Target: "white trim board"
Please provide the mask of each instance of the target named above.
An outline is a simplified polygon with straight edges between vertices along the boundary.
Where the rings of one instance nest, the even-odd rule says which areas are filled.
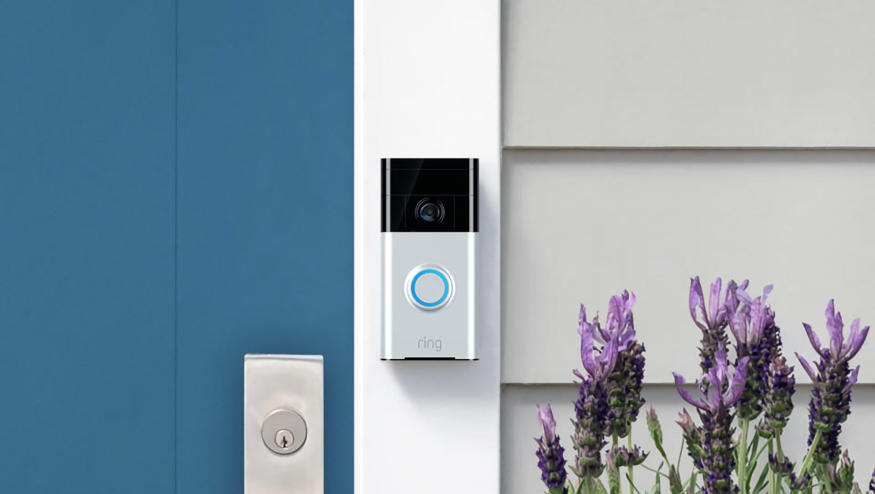
[[[499,493],[500,337],[499,311],[500,101],[500,1],[355,0],[355,11],[355,493],[360,494],[442,493],[451,492]],[[412,361],[388,362],[380,360],[380,159],[384,157],[477,157],[480,161],[480,209],[479,302],[480,360],[473,362]]]

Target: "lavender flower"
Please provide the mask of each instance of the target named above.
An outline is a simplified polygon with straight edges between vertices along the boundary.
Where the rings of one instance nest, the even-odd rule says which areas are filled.
[[[635,338],[636,334],[634,328],[634,318],[632,310],[636,301],[635,295],[626,290],[620,295],[612,296],[609,301],[609,308],[605,331],[599,326],[596,338],[600,343],[605,344],[610,340],[613,334],[617,332],[618,340],[618,351],[622,351],[626,349],[629,343]]]
[[[852,492],[854,485],[854,463],[846,449],[841,456],[837,465],[833,464],[826,465],[826,482],[828,483],[830,492]]]
[[[859,370],[859,366],[851,370],[848,362],[860,351],[869,331],[868,325],[861,330],[859,317],[852,322],[849,336],[845,338],[843,332],[844,327],[841,314],[835,312],[834,301],[830,300],[825,311],[828,335],[830,339],[829,349],[823,346],[809,324],[802,323],[812,346],[821,358],[814,368],[805,358],[796,353],[800,363],[814,384],[809,405],[809,447],[813,444],[817,435],[821,436],[816,445],[813,458],[817,463],[832,464],[838,460],[840,451],[838,439],[843,424],[850,412],[851,388],[856,383]]]
[[[765,418],[758,426],[758,430],[761,436],[767,438],[781,435],[793,408],[792,396],[795,392],[795,378],[793,374],[794,367],[786,365],[786,360],[782,353],[782,340],[780,334],[780,330],[775,323],[774,313],[769,307],[761,343],[766,360],[769,364],[767,379],[767,390],[764,398]]]
[[[758,430],[761,436],[767,438],[780,436],[789,419],[793,409],[792,397],[795,392],[795,378],[793,374],[794,367],[788,366],[785,358],[782,356],[775,359],[769,367],[768,382],[768,390],[764,399],[765,407],[765,418],[759,425]]]
[[[604,468],[601,458],[601,451],[605,444],[606,422],[608,411],[607,402],[606,379],[612,372],[616,363],[620,335],[616,332],[602,334],[596,317],[592,323],[588,322],[585,308],[582,304],[580,313],[578,333],[581,337],[581,359],[586,375],[575,369],[574,374],[581,379],[579,395],[575,403],[574,433],[572,439],[576,453],[575,462],[571,469],[581,478],[594,478],[600,476]],[[596,333],[609,338],[602,348],[596,347]]]
[[[603,381],[613,370],[616,363],[619,344],[619,332],[607,332],[603,331],[596,316],[591,324],[587,319],[585,306],[581,304],[579,319],[578,333],[581,337],[581,359],[584,369],[589,376],[585,376],[578,370],[573,370],[573,374],[582,380],[592,379]],[[601,349],[596,346],[597,338],[599,343],[605,344]]]
[[[737,406],[738,416],[742,419],[753,420],[761,413],[768,385],[768,368],[776,350],[771,347],[772,340],[764,338],[767,326],[774,326],[774,314],[766,304],[766,300],[773,287],[767,284],[760,297],[752,298],[742,289],[737,289],[737,298],[741,300],[737,310],[729,315],[729,325],[736,341],[737,359],[748,357],[748,363],[745,386]]]
[[[607,411],[606,395],[603,382],[593,379],[588,379],[581,382],[579,396],[575,403],[575,417],[572,421],[574,428],[572,439],[573,445],[576,452],[575,462],[572,469],[579,478],[598,477],[602,473],[604,466],[601,460],[601,450],[606,445],[605,436],[606,429],[605,422]]]
[[[773,454],[768,454],[768,460],[771,470],[780,476],[785,476],[789,478],[789,483],[791,487],[791,491],[799,491],[810,487],[811,478],[809,473],[805,473],[799,476],[795,472],[795,465],[789,459],[785,457],[780,461],[778,456]]]
[[[651,437],[658,450],[664,455],[663,446],[663,434],[661,426],[653,406],[648,406],[645,414],[647,427]]]
[[[732,377],[729,377],[726,351],[723,346],[719,344],[715,357],[715,365],[707,372],[703,374],[697,382],[705,397],[701,398],[695,398],[686,390],[680,387],[686,383],[685,379],[679,373],[673,373],[676,387],[678,392],[683,399],[701,411],[716,412],[722,409],[731,407],[739,400],[744,389],[744,384],[746,377],[746,365],[749,360],[745,357],[741,358]]]
[[[740,359],[733,375],[729,376],[725,347],[719,343],[714,356],[714,365],[697,381],[704,398],[695,398],[686,390],[680,387],[686,383],[683,377],[674,372],[676,388],[681,397],[697,409],[702,425],[699,431],[702,454],[699,460],[703,474],[705,494],[730,493],[735,487],[731,477],[735,464],[735,455],[732,438],[734,430],[732,426],[733,416],[731,407],[739,400],[744,389],[748,357],[744,357]]]
[[[875,494],[875,470],[873,470],[872,476],[870,480],[869,487],[869,493],[874,494]]]
[[[620,494],[621,490],[620,483],[620,475],[619,468],[615,460],[615,457],[611,455],[610,450],[605,458],[608,486],[608,494]]]
[[[631,449],[624,446],[614,446],[606,453],[606,457],[610,459],[617,467],[634,466],[639,465],[644,462],[648,454],[643,451],[640,447],[634,445]]]
[[[782,341],[780,333],[780,329],[775,323],[775,316],[774,312],[770,307],[766,307],[767,312],[765,324],[763,331],[762,342],[765,352],[768,361],[772,361],[782,355]]]
[[[713,364],[713,360],[719,344],[726,348],[729,344],[725,329],[729,323],[731,315],[735,312],[738,306],[737,288],[746,289],[749,281],[745,280],[739,287],[733,280],[728,283],[726,292],[721,297],[722,287],[722,281],[719,277],[711,284],[708,302],[708,308],[705,307],[705,299],[699,277],[692,278],[689,294],[689,306],[691,317],[702,333],[702,338],[700,348],[700,364],[703,371],[707,372]]]
[[[687,447],[687,452],[697,469],[701,470],[703,467],[702,456],[703,454],[701,436],[702,438],[702,430],[696,426],[688,411],[684,408],[679,414],[680,420],[676,422],[681,428],[684,441]]]
[[[538,447],[536,454],[538,458],[538,465],[542,472],[542,480],[552,494],[564,494],[567,474],[565,468],[564,449],[560,444],[559,438],[556,434],[556,423],[550,406],[548,403],[543,409],[538,404],[538,420],[543,429],[543,435],[536,440]]]
[[[620,295],[611,296],[605,330],[596,324],[594,334],[596,340],[605,345],[610,339],[616,336],[618,349],[617,360],[613,371],[606,380],[606,386],[608,409],[608,433],[620,437],[626,437],[631,429],[631,425],[637,418],[639,412],[645,401],[641,395],[645,362],[643,345],[635,339],[634,319],[632,309],[636,300],[634,295],[626,290]]]

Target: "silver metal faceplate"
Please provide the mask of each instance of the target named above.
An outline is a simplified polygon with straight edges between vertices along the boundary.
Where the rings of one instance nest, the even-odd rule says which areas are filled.
[[[476,232],[383,232],[382,237],[383,267],[382,350],[381,359],[441,358],[446,359],[477,359],[476,309]]]

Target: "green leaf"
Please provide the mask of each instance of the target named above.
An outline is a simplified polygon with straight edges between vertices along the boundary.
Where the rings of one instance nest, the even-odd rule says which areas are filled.
[[[750,456],[747,466],[748,471],[753,471],[757,464],[758,460],[764,451],[767,447],[767,444],[764,444],[757,452],[755,455]]]
[[[750,457],[748,462],[746,471],[748,474],[746,480],[746,490],[750,493],[750,485],[758,460],[767,446],[765,443],[758,451],[756,454]],[[763,467],[763,473],[768,472],[768,465]],[[754,439],[754,443],[756,443],[758,439]]]
[[[753,438],[753,439],[748,446],[748,449],[747,456],[750,457],[752,453],[756,451],[759,443],[759,435],[754,433]]]
[[[669,482],[670,490],[672,494],[682,494],[684,489],[681,479],[679,474],[674,466],[669,466]]]
[[[640,492],[634,484],[632,477],[631,477],[627,472],[626,477],[632,490],[637,493],[640,494]]]
[[[763,491],[767,486],[766,486],[768,478],[769,468],[763,468],[760,476],[753,490],[753,494],[757,494]]]
[[[696,482],[697,474],[695,470],[694,470],[689,480],[687,488],[687,493],[689,494],[693,494],[695,491]]]
[[[657,469],[657,473],[655,473],[655,480],[653,490],[654,493],[661,493],[661,475],[659,472],[663,465],[661,461],[660,464],[658,468]]]

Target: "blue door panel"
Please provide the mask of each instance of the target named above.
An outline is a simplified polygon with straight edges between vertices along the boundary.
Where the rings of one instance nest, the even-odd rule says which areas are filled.
[[[179,305],[178,348],[178,493],[238,494],[242,489],[242,356],[248,352],[324,354],[326,377],[326,494],[352,493],[352,266],[353,198],[352,133],[352,2],[270,0],[221,2],[194,0],[179,3],[179,92],[178,275]]]
[[[0,11],[0,391],[0,493],[164,493],[173,492],[174,446],[174,5],[169,1],[102,1],[80,2],[3,2]]]
[[[0,492],[57,493],[239,493],[242,486],[242,355],[247,352],[306,353],[326,355],[326,493],[352,492],[352,2],[94,1],[84,2],[7,2],[0,13],[0,387]]]

